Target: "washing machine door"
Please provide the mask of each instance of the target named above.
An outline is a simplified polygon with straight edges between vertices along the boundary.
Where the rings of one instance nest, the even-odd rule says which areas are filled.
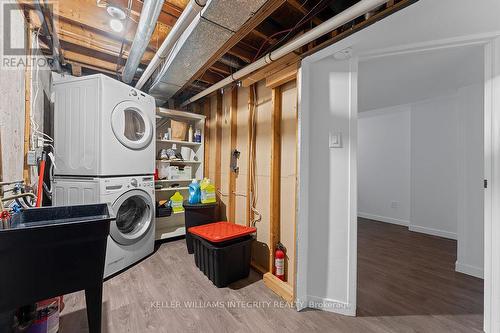
[[[112,112],[111,117],[111,126],[114,134],[118,141],[122,143],[127,148],[135,150],[140,150],[148,147],[152,140],[154,131],[152,121],[148,115],[141,109],[141,105],[132,101],[125,101],[117,105]]]
[[[153,220],[153,202],[150,196],[145,191],[134,189],[123,194],[113,203],[113,208],[116,215],[116,220],[111,223],[110,228],[110,235],[115,242],[124,245],[130,245],[137,242],[144,237],[151,227]]]

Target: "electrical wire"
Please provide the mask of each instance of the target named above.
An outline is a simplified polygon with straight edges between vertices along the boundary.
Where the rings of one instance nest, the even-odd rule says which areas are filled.
[[[258,188],[257,183],[255,180],[256,176],[255,173],[256,165],[254,156],[255,154],[255,148],[256,132],[257,120],[256,113],[258,100],[257,99],[257,94],[256,85],[254,84],[250,87],[253,91],[253,103],[251,113],[251,117],[252,135],[250,145],[250,178],[251,186],[249,196],[250,194],[250,208],[253,214],[250,223],[252,227],[255,227],[257,223],[262,220],[262,214],[256,209]]]
[[[34,112],[30,113],[31,137],[31,148],[34,149],[37,142],[35,141],[36,137],[41,136],[44,142],[52,143],[54,142],[53,138],[39,130],[40,126],[36,121],[34,114]],[[35,66],[35,74],[33,79],[35,92],[30,104],[31,111],[35,109],[35,104],[37,100],[40,88],[39,83],[39,71],[40,69],[38,63]],[[35,44],[35,48],[39,50],[39,39],[41,27],[34,34]]]
[[[287,33],[287,34],[266,50],[265,55],[272,49],[277,47],[281,43],[289,37],[291,33],[301,26],[308,22],[306,19],[308,17],[318,8],[318,6],[324,3],[324,1],[320,1],[308,12],[291,28],[279,31],[268,37],[266,39],[261,45],[258,51],[253,60],[254,61],[260,56],[263,48],[271,38],[275,36],[280,34]],[[309,1],[307,0],[300,6],[302,7]]]

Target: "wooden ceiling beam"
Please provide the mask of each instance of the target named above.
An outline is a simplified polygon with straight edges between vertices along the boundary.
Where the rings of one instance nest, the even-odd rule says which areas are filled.
[[[264,33],[258,30],[259,29],[255,29],[251,31],[251,34],[261,39],[266,40],[268,39],[268,36]]]
[[[250,63],[252,62],[255,55],[254,52],[252,52],[243,48],[239,45],[235,45],[230,50],[229,49],[227,53],[233,56],[237,57],[246,63]]]
[[[199,81],[212,85],[216,83],[225,78],[225,76],[221,74],[208,70],[208,71],[201,76],[198,80]]]
[[[216,62],[209,68],[211,69],[226,76],[231,74],[231,73],[235,71],[229,66],[221,63],[220,62]]]
[[[309,11],[300,3],[296,0],[287,0],[287,2],[292,9],[303,15],[307,15]],[[319,25],[324,22],[323,21],[317,17],[314,17],[310,20],[316,25]]]
[[[86,56],[93,58],[97,61],[102,60],[111,63],[115,64],[115,69],[118,62],[118,58],[119,57],[103,53],[90,49],[78,44],[74,44],[62,41],[62,45],[65,52],[68,51]],[[122,59],[121,65],[125,65],[124,64],[126,60]]]
[[[181,92],[204,73],[219,59],[225,54],[229,52],[234,46],[259,25],[276,10],[284,4],[287,0],[268,0],[239,30],[214,54],[180,90],[173,98],[177,98]]]
[[[103,70],[108,71],[114,73],[116,72],[116,63],[114,63],[83,54],[75,52],[68,50],[64,50],[63,53],[65,58],[69,63],[74,62],[79,64],[84,67],[92,68],[98,70]]]
[[[180,8],[172,4],[167,1],[165,1],[161,12],[159,16],[159,21],[173,28],[173,26],[182,12],[182,8]],[[134,0],[132,3],[131,11],[137,19],[139,17],[142,10],[143,1]],[[108,0],[107,3],[115,5],[126,11],[128,2],[128,0]]]
[[[75,24],[70,21],[59,20],[58,33],[60,40],[70,43],[83,46],[89,49],[95,50],[95,51],[118,57],[121,46],[121,42],[97,31],[83,28],[79,25]],[[154,52],[150,50],[146,50],[141,63],[147,64],[154,56]],[[128,47],[125,47],[122,55],[125,60],[128,56]]]
[[[56,30],[58,25],[58,21],[62,20],[71,21],[87,29],[91,29],[100,31],[121,41],[122,37],[127,41],[131,43],[134,39],[137,26],[138,17],[131,16],[129,20],[123,24],[128,28],[125,34],[113,31],[109,24],[111,18],[108,14],[105,8],[97,7],[95,0],[66,0],[53,6],[53,12],[55,20]],[[159,22],[151,38],[150,47],[156,50],[166,37],[171,29],[170,25]],[[20,3],[28,8],[32,8],[30,0],[18,0]]]

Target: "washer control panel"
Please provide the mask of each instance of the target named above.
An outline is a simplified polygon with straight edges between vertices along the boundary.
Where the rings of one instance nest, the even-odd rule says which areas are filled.
[[[125,190],[135,189],[133,188],[142,189],[154,193],[154,180],[152,176],[143,177],[139,176],[126,179],[105,179],[103,188],[107,193],[118,192]]]

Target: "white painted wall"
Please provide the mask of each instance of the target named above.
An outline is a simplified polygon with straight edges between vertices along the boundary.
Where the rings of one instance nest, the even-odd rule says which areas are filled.
[[[456,270],[460,272],[483,278],[484,274],[484,196],[485,189],[483,181],[485,177],[484,168],[484,85],[476,84],[459,89],[457,101],[460,122],[459,141],[461,156],[459,163],[459,184],[458,221],[457,232],[458,242]]]
[[[484,235],[483,190],[484,169],[483,162],[483,88],[480,83],[460,88],[453,94],[411,104],[359,113],[358,132],[358,216],[385,222],[410,226],[410,230],[458,240],[458,257],[456,267],[457,271],[483,278]],[[398,202],[397,207],[390,206],[394,201]]]
[[[309,196],[302,190],[299,194],[301,201],[306,200],[309,224],[307,235],[301,235],[300,246],[307,246],[307,276],[298,276],[297,288],[303,288],[298,293],[306,295],[298,299],[299,308],[307,307],[318,308],[354,316],[356,309],[356,242],[357,214],[356,205],[350,205],[356,199],[356,187],[351,185],[356,176],[355,166],[356,162],[355,149],[356,143],[349,138],[356,138],[357,125],[353,115],[356,111],[357,61],[352,68],[349,61],[336,61],[330,58],[313,65],[307,77],[303,78],[301,85],[310,95],[307,101],[301,100],[301,103],[310,103],[310,109],[316,111],[309,113],[308,119],[310,131],[302,126],[300,135],[302,143],[311,142],[301,146],[300,156],[308,156],[307,161],[315,161],[306,168],[301,164],[300,169],[307,173],[308,187],[315,192]],[[329,133],[343,133],[342,148],[329,148]],[[299,259],[298,265],[304,265],[304,259]]]
[[[359,114],[358,127],[358,216],[385,222],[408,226],[410,219],[410,121],[411,108],[408,104],[394,107],[363,112]]]
[[[411,181],[411,194],[412,208],[410,230],[456,239],[458,211],[457,203],[458,199],[458,116],[455,96],[446,96],[416,104],[412,107],[411,120],[411,156],[412,160]]]

